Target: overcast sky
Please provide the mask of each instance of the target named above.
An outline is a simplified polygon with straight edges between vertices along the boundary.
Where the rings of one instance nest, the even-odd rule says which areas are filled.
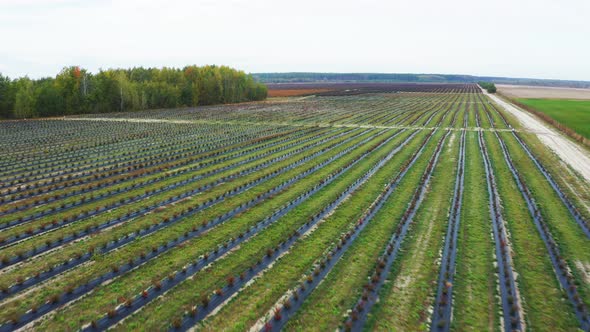
[[[168,0],[0,0],[0,72],[11,77],[26,75],[32,77],[53,76],[65,65],[79,65],[92,71],[104,68],[139,66],[182,66],[188,64],[224,64],[251,72],[309,71],[320,72],[371,72],[446,73],[522,77],[590,80],[590,0],[351,0],[200,0],[190,1]]]

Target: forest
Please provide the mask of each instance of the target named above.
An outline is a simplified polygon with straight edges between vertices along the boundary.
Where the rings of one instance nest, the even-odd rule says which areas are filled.
[[[187,66],[181,69],[167,67],[161,68],[149,68],[137,67],[129,69],[115,69],[101,70],[95,74],[77,66],[66,67],[54,78],[31,79],[27,77],[12,79],[0,73],[0,118],[9,119],[13,118],[17,119],[91,113],[100,113],[143,110],[150,109],[184,107],[262,100],[266,98],[267,89],[264,84],[256,82],[252,76],[241,71],[224,66]]]

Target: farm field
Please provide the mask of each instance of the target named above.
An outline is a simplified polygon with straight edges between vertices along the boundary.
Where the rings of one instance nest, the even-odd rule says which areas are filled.
[[[590,99],[590,89],[584,88],[549,87],[545,86],[509,85],[498,84],[497,87],[500,92],[510,97],[517,98],[536,98],[559,99],[563,99],[586,100]]]
[[[530,99],[518,98],[518,102],[535,110],[542,112],[546,114],[560,123],[573,130],[587,139],[590,139],[590,100],[574,100],[552,99]]]
[[[50,331],[104,331],[335,331],[590,331],[590,184],[560,160],[558,156],[474,84],[277,84],[266,101],[189,108],[78,115],[44,119],[0,122],[0,331],[27,330]],[[582,114],[558,119],[577,129],[590,110],[568,103],[559,105]],[[544,100],[536,107],[551,107],[552,100]]]

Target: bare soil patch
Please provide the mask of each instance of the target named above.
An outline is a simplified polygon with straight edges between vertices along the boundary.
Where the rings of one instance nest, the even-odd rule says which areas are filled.
[[[332,91],[331,89],[269,89],[268,92],[268,97],[282,97],[303,96],[312,95],[314,94]]]
[[[496,85],[500,93],[513,98],[546,98],[569,99],[577,99],[590,100],[590,89],[553,87],[533,86],[505,85]]]

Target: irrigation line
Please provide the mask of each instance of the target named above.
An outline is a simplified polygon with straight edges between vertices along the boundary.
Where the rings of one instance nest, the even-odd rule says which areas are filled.
[[[430,331],[435,332],[448,332],[450,328],[453,304],[453,293],[454,279],[456,270],[457,240],[460,227],[461,215],[464,187],[465,155],[466,133],[462,132],[460,147],[460,151],[458,163],[450,215],[444,244],[438,281],[438,286],[431,321]],[[463,120],[463,127],[467,127],[468,121],[468,108],[466,105]],[[453,122],[453,126],[456,121],[456,113]]]
[[[431,321],[431,326],[430,330],[434,332],[446,332],[450,331],[451,314],[453,306],[453,290],[456,262],[458,235],[460,227],[461,215],[464,187],[465,153],[465,132],[461,134],[460,150],[455,185],[451,208],[444,245],[443,249],[436,296]]]
[[[495,248],[495,254],[497,262],[498,278],[503,319],[502,325],[505,331],[522,331],[522,313],[520,305],[520,300],[517,291],[512,264],[511,249],[509,242],[504,220],[501,212],[500,199],[493,170],[482,132],[479,132],[479,146],[484,162],[489,200],[489,205]],[[479,126],[479,115],[476,107],[476,119]]]

